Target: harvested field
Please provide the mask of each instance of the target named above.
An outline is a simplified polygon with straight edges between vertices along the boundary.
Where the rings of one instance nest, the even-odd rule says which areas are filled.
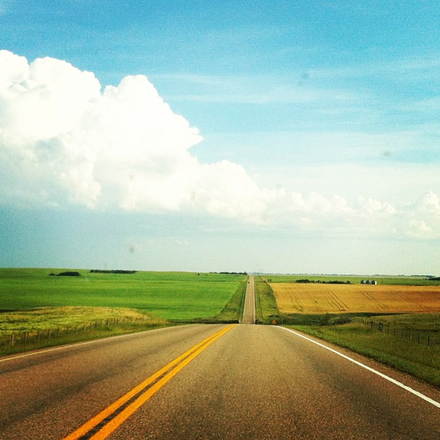
[[[310,314],[337,313],[376,313],[380,314],[393,313],[425,313],[440,312],[440,286],[355,285],[304,284],[298,283],[270,283],[276,298],[279,311],[283,314],[295,313]]]

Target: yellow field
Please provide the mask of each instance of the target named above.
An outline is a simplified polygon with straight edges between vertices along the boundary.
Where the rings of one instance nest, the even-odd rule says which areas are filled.
[[[270,284],[275,295],[280,313],[296,313],[311,314],[334,313],[356,313],[360,312],[385,313],[419,313],[440,312],[440,286],[407,286],[385,285],[354,285],[324,284],[278,283]]]

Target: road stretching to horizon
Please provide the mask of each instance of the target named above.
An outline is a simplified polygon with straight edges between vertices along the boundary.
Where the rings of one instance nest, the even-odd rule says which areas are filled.
[[[440,439],[440,391],[362,357],[277,326],[251,325],[255,320],[255,303],[252,277],[248,285],[243,317],[240,325],[191,325],[167,328],[0,358],[0,439],[144,439]]]
[[[255,304],[255,290],[254,277],[250,276],[247,283],[246,293],[245,298],[243,312],[241,322],[241,324],[255,324],[256,319]]]

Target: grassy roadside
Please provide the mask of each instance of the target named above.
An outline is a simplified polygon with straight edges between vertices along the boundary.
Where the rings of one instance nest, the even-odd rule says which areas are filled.
[[[246,291],[247,279],[242,280],[244,281],[240,281],[235,292],[227,303],[221,311],[221,312],[216,315],[212,317],[198,318],[193,319],[189,321],[171,320],[171,322],[176,323],[202,323],[206,324],[223,323],[238,323],[241,319],[244,303],[245,295]]]
[[[260,323],[269,324],[276,320],[278,324],[304,332],[374,359],[382,363],[412,375],[435,386],[440,387],[440,314],[436,313],[420,314],[396,314],[380,315],[376,313],[314,314],[279,314],[275,297],[266,277],[256,277],[257,315]]]
[[[337,325],[309,326],[303,325],[287,326],[346,348],[358,353],[374,359],[384,364],[412,375],[435,386],[440,387],[440,345],[436,343],[429,346],[425,343],[420,343],[399,338],[392,334],[372,330],[355,321],[344,325]]]
[[[259,276],[255,276],[255,284],[256,306],[256,315],[257,323],[262,324],[280,323],[281,321],[280,316],[275,297],[271,288],[267,281],[266,277]]]
[[[136,310],[120,308],[121,309],[84,307],[44,307],[37,309],[0,313],[0,355],[6,355],[65,344],[136,332],[172,325],[167,321],[144,312]]]
[[[213,321],[217,322],[230,323],[235,323],[239,322],[242,316],[247,285],[247,279],[242,281],[241,281],[236,290],[230,301],[226,305],[218,315],[213,318]]]

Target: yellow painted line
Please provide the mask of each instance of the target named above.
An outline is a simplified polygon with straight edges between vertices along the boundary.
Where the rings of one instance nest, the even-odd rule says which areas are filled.
[[[87,422],[71,434],[64,438],[64,440],[77,440],[88,433],[104,420],[116,411],[144,389],[153,383],[166,373],[168,373],[126,408],[117,416],[109,422],[97,433],[90,438],[95,439],[104,439],[109,435],[173,377],[207,347],[233,327],[232,324],[197,344],[148,378]]]

